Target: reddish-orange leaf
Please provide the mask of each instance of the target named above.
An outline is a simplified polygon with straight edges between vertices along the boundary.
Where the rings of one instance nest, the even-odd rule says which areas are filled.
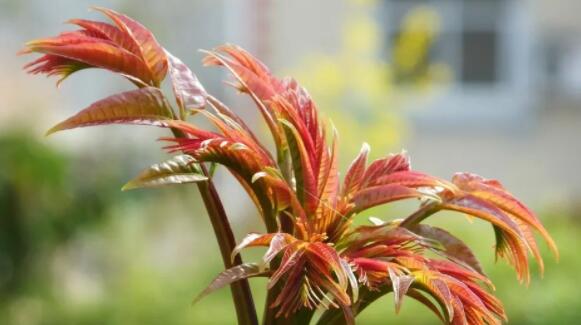
[[[136,55],[140,55],[139,49],[130,35],[123,31],[117,27],[108,23],[101,22],[82,19],[72,19],[67,22],[77,25],[87,30],[97,34],[102,38],[107,39],[111,41],[115,44]]]
[[[453,301],[453,296],[450,290],[445,281],[438,277],[438,274],[432,271],[428,270],[422,270],[414,273],[415,281],[422,284],[427,290],[431,294],[445,306],[448,317],[448,319],[454,319],[455,314],[458,310],[454,308]]]
[[[497,255],[506,257],[514,266],[519,278],[528,282],[529,277],[528,262],[528,257],[526,249],[526,241],[517,223],[501,210],[492,204],[479,198],[469,195],[465,195],[446,201],[442,206],[443,209],[452,210],[465,213],[487,221],[494,225],[497,241]]]
[[[237,255],[245,248],[249,247],[264,246],[269,247],[269,251],[267,252],[265,256],[268,256],[268,261],[281,250],[285,246],[295,241],[294,237],[288,234],[282,233],[273,233],[263,234],[251,233],[246,236],[234,249],[232,252],[232,260]],[[271,245],[273,241],[277,243],[275,247]]]
[[[398,184],[403,186],[417,188],[424,187],[431,188],[440,187],[455,190],[456,188],[454,185],[446,181],[420,172],[408,170],[390,173],[379,177],[371,183],[378,185],[391,184]]]
[[[57,86],[69,76],[77,71],[92,67],[90,65],[74,60],[62,57],[50,55],[44,55],[37,59],[27,64],[23,67],[28,73],[35,74],[45,74],[48,76],[59,76],[60,78],[57,82]]]
[[[218,113],[229,118],[234,121],[249,134],[251,135],[255,142],[260,143],[256,137],[253,132],[243,119],[239,116],[234,113],[230,108],[220,101],[214,97],[209,94],[206,94],[207,103],[211,105]]]
[[[434,312],[434,313],[443,323],[447,323],[446,319],[442,313],[434,303],[420,291],[416,290],[417,289],[410,288],[407,293],[408,296],[416,300],[424,305]]]
[[[423,224],[418,224],[411,228],[410,230],[422,237],[437,241],[443,246],[445,255],[457,262],[463,263],[481,274],[485,274],[478,260],[470,248],[462,241],[445,230],[437,227]]]
[[[199,294],[193,300],[192,304],[194,304],[213,292],[233,283],[240,280],[252,277],[264,276],[268,275],[268,271],[261,270],[257,264],[249,263],[245,263],[233,267],[222,272]]]
[[[296,190],[298,198],[304,204],[306,212],[309,214],[313,214],[318,204],[316,182],[313,167],[309,158],[309,154],[306,149],[300,135],[295,127],[287,121],[281,121],[281,124],[284,128],[292,159],[292,165],[296,181]]]
[[[240,83],[238,88],[243,91],[255,94],[260,101],[267,100],[277,93],[276,89],[278,82],[271,75],[269,70],[257,59],[240,47],[232,45],[223,45],[211,52],[207,52],[208,56],[203,61],[205,65],[223,65],[231,71]],[[224,52],[227,56],[221,54]]]
[[[277,269],[270,278],[268,285],[269,290],[285,275],[294,267],[296,267],[305,252],[306,244],[298,242],[294,242],[287,250],[286,248],[282,261]]]
[[[61,41],[57,39],[48,39],[33,41],[25,44],[30,51],[43,53],[76,61],[92,66],[110,70],[131,77],[136,78],[147,84],[151,79],[151,75],[147,67],[142,60],[132,53],[113,44],[108,41],[88,38],[80,38],[77,40],[66,42]]]
[[[410,166],[409,157],[404,153],[400,153],[402,154],[390,155],[390,156],[373,161],[367,168],[363,178],[364,186],[372,186],[378,184],[377,181],[380,177],[396,172],[401,171],[405,171],[410,170]]]
[[[273,112],[268,109],[264,101],[271,98],[275,93],[272,87],[270,77],[266,78],[259,76],[248,67],[244,67],[242,64],[249,64],[249,58],[244,54],[245,59],[240,62],[236,62],[223,56],[219,51],[223,50],[228,47],[228,53],[232,53],[238,51],[242,51],[239,47],[225,46],[219,48],[214,51],[204,51],[207,55],[203,61],[205,65],[221,65],[227,68],[234,76],[240,84],[239,90],[247,92],[254,101],[268,126],[271,133],[274,139],[277,150],[281,153],[285,146],[284,139],[284,132],[280,127]],[[256,66],[259,63],[252,63],[252,66]],[[252,60],[257,62],[259,60]]]
[[[338,148],[336,131],[334,132],[331,147],[331,151],[324,155],[325,159],[320,160],[318,183],[318,204],[314,220],[316,231],[320,233],[326,233],[330,236],[334,236],[337,225],[341,224],[343,220],[342,214],[338,211],[337,206],[339,195],[339,189],[340,185],[338,169]],[[321,150],[327,151],[326,147]]]
[[[56,125],[47,132],[47,135],[62,130],[96,125],[115,124],[131,124],[154,125],[162,125],[161,121],[171,118],[172,114],[163,95],[158,88],[147,87],[125,92],[111,96],[96,102],[91,105],[70,118]]]
[[[135,45],[138,50],[140,55],[138,55],[145,63],[149,70],[154,82],[158,85],[165,77],[168,70],[168,62],[164,50],[159,44],[152,33],[146,28],[138,22],[127,16],[106,8],[96,7],[95,9],[107,15],[117,26],[120,29],[130,36],[133,40]]]
[[[543,237],[554,254],[558,258],[558,250],[555,243],[541,223],[532,211],[510,193],[496,180],[489,180],[474,174],[468,173],[458,173],[454,175],[452,182],[461,189],[470,193],[475,196],[492,203],[498,207],[516,218],[521,220],[523,226],[529,227],[530,226],[537,230]],[[541,264],[540,255],[536,251],[535,256]],[[528,234],[528,239],[534,241],[532,234]]]
[[[362,182],[368,155],[370,150],[369,144],[364,143],[359,154],[351,164],[348,169],[345,175],[343,186],[342,190],[343,196],[347,196],[352,193],[359,189]]]
[[[355,193],[352,200],[354,206],[350,213],[357,213],[375,206],[402,199],[422,197],[422,194],[414,189],[398,185],[389,184],[387,185],[383,185],[366,188]]]

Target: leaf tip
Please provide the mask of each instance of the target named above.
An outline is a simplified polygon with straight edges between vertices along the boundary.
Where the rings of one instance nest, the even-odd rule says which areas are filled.
[[[108,8],[107,10],[107,8],[95,5],[90,5],[92,6],[89,6],[88,10],[89,12],[93,11],[97,11],[102,12],[109,10]]]
[[[20,56],[32,53],[32,51],[29,47],[28,43],[25,43],[25,47],[17,51],[16,54],[18,56]]]
[[[59,131],[63,130],[63,129],[60,124],[57,124],[45,132],[44,136],[47,137]]]
[[[135,182],[130,181],[129,182],[122,186],[121,191],[124,192],[132,190],[137,188],[136,184],[133,183]]]
[[[192,299],[191,304],[192,307],[200,301],[205,295],[202,293],[196,296],[196,297]]]
[[[361,151],[367,153],[371,150],[370,146],[367,142],[363,142]]]
[[[252,177],[251,182],[251,183],[255,183],[258,180],[268,175],[266,172],[263,171],[255,173]]]

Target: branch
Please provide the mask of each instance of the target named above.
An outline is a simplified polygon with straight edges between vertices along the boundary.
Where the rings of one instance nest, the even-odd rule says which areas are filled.
[[[432,202],[425,205],[409,216],[402,221],[399,226],[401,227],[408,228],[412,227],[438,211],[441,210],[440,203],[438,202]]]
[[[208,181],[196,183],[197,185],[209,217],[219,246],[225,268],[228,269],[234,266],[242,264],[242,258],[238,253],[232,262],[230,256],[236,245],[235,238],[220,198],[212,180],[205,165],[200,164],[203,174],[208,177]],[[230,285],[233,301],[236,311],[238,322],[241,325],[257,325],[258,321],[253,299],[249,284],[247,279],[242,279]],[[172,129],[173,134],[177,137],[186,137],[181,131]]]

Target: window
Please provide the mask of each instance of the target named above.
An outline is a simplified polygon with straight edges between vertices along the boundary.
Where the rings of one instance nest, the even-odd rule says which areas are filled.
[[[497,79],[497,57],[496,53],[497,35],[494,31],[467,31],[462,33],[462,48],[461,79],[462,83],[494,83]]]
[[[387,32],[387,52],[393,61],[393,51],[402,32],[402,25],[408,15],[418,8],[428,8],[436,14],[439,26],[436,37],[431,44],[426,54],[425,62],[397,79],[401,84],[411,80],[417,75],[425,72],[429,63],[443,64],[451,70],[454,81],[463,84],[492,84],[500,81],[501,51],[501,22],[506,9],[507,0],[385,0],[384,20]]]

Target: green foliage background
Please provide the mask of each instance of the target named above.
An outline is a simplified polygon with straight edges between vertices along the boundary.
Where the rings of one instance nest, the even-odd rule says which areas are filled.
[[[4,134],[0,139],[0,204],[2,208],[0,234],[0,324],[231,324],[235,322],[229,291],[224,289],[191,307],[190,300],[223,268],[210,228],[194,188],[173,188],[120,194],[118,190],[127,178],[127,167],[120,158],[112,169],[103,165],[90,166],[91,176],[78,166],[84,164],[33,139],[24,132]],[[581,299],[574,282],[581,270],[578,248],[581,244],[578,212],[556,207],[545,207],[540,216],[561,248],[561,260],[558,264],[549,258],[544,279],[540,279],[536,271],[529,287],[517,284],[513,271],[503,261],[495,264],[491,247],[493,243],[492,233],[485,223],[467,221],[461,215],[445,215],[434,220],[463,238],[474,248],[497,288],[497,294],[505,304],[512,324],[574,324],[578,321]],[[386,296],[359,316],[361,324],[438,324],[436,317],[413,300],[406,300],[399,316],[394,316],[392,296]],[[261,230],[250,215],[242,222],[234,222],[237,234]],[[251,281],[259,309],[264,298],[265,281],[259,279]],[[372,211],[373,215],[396,216],[405,213],[407,207],[403,204],[390,210]],[[261,252],[257,250],[245,254],[247,259],[257,258]],[[366,217],[360,216],[357,221],[364,223]]]

